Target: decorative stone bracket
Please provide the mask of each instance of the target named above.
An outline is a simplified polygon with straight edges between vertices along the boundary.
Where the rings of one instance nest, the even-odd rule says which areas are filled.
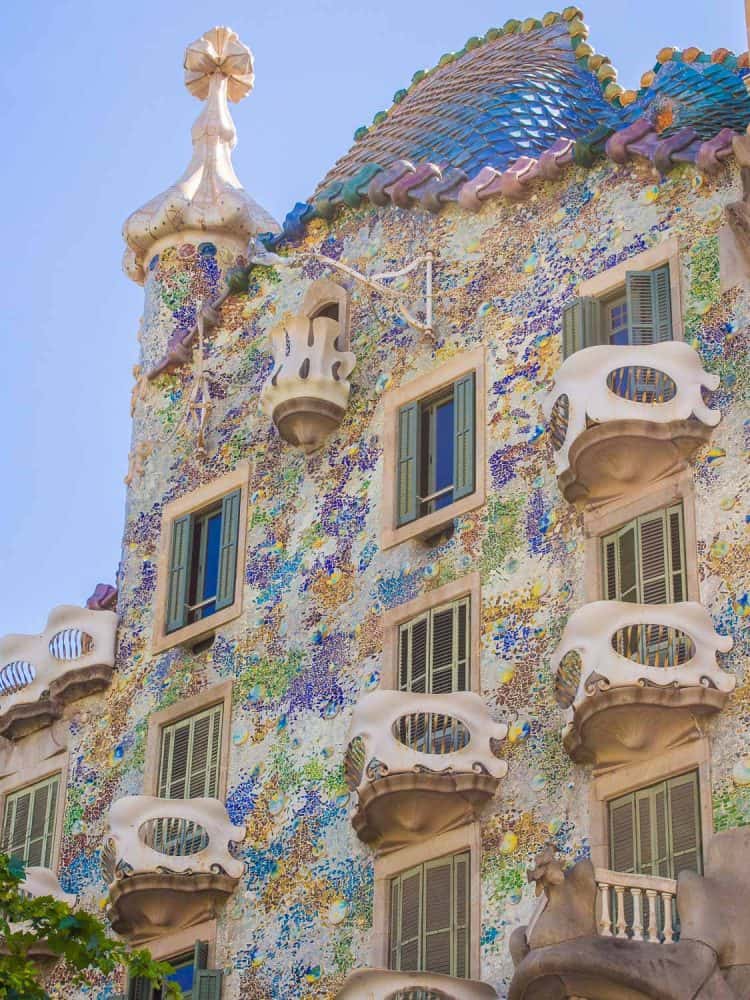
[[[681,741],[695,734],[695,716],[720,710],[735,687],[737,678],[717,665],[717,651],[727,652],[733,645],[731,637],[718,634],[706,609],[695,601],[670,604],[641,604],[600,600],[583,606],[571,616],[550,664],[555,677],[555,699],[567,716],[563,742],[574,760],[610,766]]]
[[[674,470],[710,436],[711,429],[719,423],[720,413],[705,404],[701,389],[716,390],[720,377],[703,369],[699,356],[686,342],[668,341],[651,345],[595,346],[578,351],[565,360],[555,376],[553,388],[542,405],[549,421],[557,474],[563,494],[571,501],[582,497],[605,499],[620,492],[628,482],[641,482],[645,476],[652,482]]]
[[[415,997],[434,998],[438,1000],[496,1000],[497,994],[493,988],[486,983],[431,973],[405,972],[366,968],[351,972],[337,996],[337,1000],[391,1000],[395,998]]]
[[[345,413],[350,390],[349,376],[357,360],[352,352],[339,350],[341,327],[338,321],[326,316],[311,318],[303,314],[271,330],[270,338],[274,361],[273,373],[261,393],[261,402],[264,412],[271,417],[283,439],[310,452],[320,447],[325,437],[339,425]]]
[[[56,608],[50,613],[44,632],[39,636],[9,635],[0,639],[0,735],[15,739],[48,725],[61,715],[62,705],[106,688],[110,682],[114,664],[117,615],[112,611],[90,609],[64,605]]]

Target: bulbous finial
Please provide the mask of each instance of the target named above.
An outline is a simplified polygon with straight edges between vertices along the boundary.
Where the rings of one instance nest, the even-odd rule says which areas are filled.
[[[215,27],[206,33],[187,47],[184,61],[186,87],[192,95],[202,101],[208,99],[210,78],[217,71],[228,79],[227,96],[232,102],[236,103],[243,99],[254,87],[254,66],[252,51],[240,41],[237,33],[227,27]]]
[[[184,174],[176,183],[132,214],[125,222],[123,235],[127,245],[124,258],[124,270],[134,280],[142,284],[149,259],[164,242],[192,230],[207,239],[212,235],[238,240],[238,246],[264,232],[279,232],[279,227],[273,217],[254,201],[242,186],[234,171],[231,156],[237,137],[227,101],[238,102],[250,92],[254,82],[253,55],[233,30],[216,26],[187,47],[184,62],[186,86],[190,93],[206,103],[192,128],[193,157]]]

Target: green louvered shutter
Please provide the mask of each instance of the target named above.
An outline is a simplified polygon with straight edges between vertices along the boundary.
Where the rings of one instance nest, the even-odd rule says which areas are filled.
[[[27,866],[51,867],[54,838],[59,779],[57,775],[10,795],[6,799],[3,829],[3,852],[22,861]]]
[[[632,873],[636,871],[637,854],[636,847],[636,833],[633,795],[630,794],[609,803],[609,814],[610,864],[612,870],[624,873]]]
[[[168,581],[166,626],[167,632],[172,632],[184,626],[187,622],[187,597],[189,573],[190,545],[192,530],[192,519],[190,515],[175,519],[172,525],[172,532]]]
[[[673,339],[669,267],[666,265],[652,271],[635,271],[626,273],[626,288],[630,337],[630,343],[637,345],[646,345]]]
[[[394,969],[405,971],[421,971],[421,960],[423,929],[422,896],[423,865],[404,873],[395,880],[397,891],[396,896],[397,932],[391,950]]]
[[[702,873],[702,862],[700,846],[700,820],[698,778],[697,771],[671,779],[667,783],[667,790],[669,810],[669,829],[672,864],[670,876],[676,878],[683,869]]]
[[[217,611],[234,603],[237,562],[239,542],[239,528],[241,497],[241,489],[222,498],[222,517],[216,605]]]
[[[400,408],[398,415],[397,519],[398,525],[406,524],[416,519],[418,511],[419,431],[419,405],[417,401]]]
[[[674,878],[683,870],[701,871],[699,797],[696,771],[636,791],[609,803],[610,829],[610,860],[612,869],[623,873],[634,872],[640,874]]]
[[[424,970],[432,973],[452,975],[453,923],[453,870],[452,857],[425,863],[424,884],[425,903],[424,908]]]
[[[191,1000],[221,1000],[223,971],[215,969],[204,969],[196,971]]]
[[[469,973],[469,854],[464,853],[428,862],[405,872],[391,881],[390,967],[404,971],[424,971],[466,979]]]
[[[475,486],[475,374],[472,373],[458,380],[454,385],[454,446],[453,499],[457,500],[473,493]]]
[[[208,960],[208,942],[206,941],[197,940],[194,945],[193,962],[194,970],[203,970],[207,968]]]
[[[152,989],[150,981],[144,977],[136,977],[130,980],[128,987],[128,1000],[152,1000]]]
[[[580,350],[593,346],[609,343],[608,337],[604,328],[601,303],[595,297],[578,297],[563,308],[562,317],[563,345],[563,361]]]
[[[221,748],[223,705],[219,704],[163,728],[158,789],[161,797],[176,799],[217,796]]]

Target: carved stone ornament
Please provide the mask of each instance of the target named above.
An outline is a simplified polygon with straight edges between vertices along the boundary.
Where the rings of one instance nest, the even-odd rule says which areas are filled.
[[[381,690],[364,696],[354,709],[345,767],[350,788],[357,791],[357,807],[351,820],[359,838],[382,852],[424,840],[476,818],[484,805],[493,797],[507,771],[507,763],[498,757],[500,744],[507,734],[507,725],[493,721],[483,700],[476,693],[466,692],[438,695]]]
[[[356,970],[350,974],[337,995],[337,1000],[391,1000],[395,998],[418,997],[433,1000],[497,1000],[497,993],[490,985],[475,980],[455,978],[444,974],[394,971],[383,969],[366,968]]]
[[[542,897],[529,925],[515,929],[509,945],[515,968],[507,1000],[565,1000],[569,998],[659,998],[663,1000],[736,1000],[750,996],[750,918],[746,900],[750,887],[746,861],[750,847],[750,831],[743,827],[714,833],[707,846],[703,875],[687,869],[680,871],[677,879],[594,868],[588,859],[581,860],[565,873],[563,881]]]
[[[109,812],[108,835],[102,854],[102,864],[109,887],[108,917],[115,931],[136,943],[165,931],[188,927],[215,916],[218,908],[233,892],[244,870],[244,864],[232,856],[229,845],[244,840],[245,827],[232,824],[222,803],[214,798],[166,799],[149,796],[127,796],[114,802]]]
[[[736,677],[717,664],[717,653],[731,650],[732,638],[718,634],[706,609],[697,602],[640,605],[628,602],[598,601],[583,606],[571,615],[550,665],[554,673],[566,670],[566,661],[575,650],[580,658],[580,674],[576,671],[577,689],[568,693],[564,745],[574,761],[592,763],[601,769],[627,763],[680,743],[697,735],[695,717],[720,711],[736,684]]]
[[[699,356],[690,345],[680,341],[668,341],[649,345],[593,346],[569,355],[555,375],[554,386],[542,405],[550,424],[558,483],[567,500],[599,504],[622,495],[638,492],[643,485],[677,472],[705,441],[720,420],[720,412],[705,405],[701,389],[716,390],[720,377],[704,370]]]
[[[323,441],[340,423],[345,413],[350,391],[349,377],[357,361],[353,353],[340,349],[343,323],[328,316],[309,317],[304,312],[273,328],[270,337],[274,361],[273,373],[261,392],[261,404],[264,411],[273,421],[283,439],[310,452],[320,447]]]
[[[92,610],[75,606],[59,606],[50,613],[44,632],[40,635],[8,635],[0,638],[0,735],[14,740],[50,724],[61,716],[63,705],[106,688],[110,682],[114,665],[117,614],[108,610]]]
[[[279,226],[270,214],[253,200],[241,185],[232,165],[231,152],[236,144],[237,135],[227,101],[239,102],[251,91],[254,80],[252,53],[239,39],[236,33],[227,27],[215,27],[187,47],[185,55],[185,84],[191,94],[207,104],[192,128],[193,157],[181,178],[164,192],[153,198],[129,217],[123,226],[123,236],[127,245],[123,263],[126,273],[136,282],[143,283],[147,264],[156,244],[168,238],[189,232],[234,238],[242,245],[259,233],[279,231]]]

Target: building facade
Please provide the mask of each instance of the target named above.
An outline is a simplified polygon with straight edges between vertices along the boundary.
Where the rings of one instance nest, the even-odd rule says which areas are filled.
[[[177,980],[194,1000],[251,998],[746,997],[750,989],[750,924],[738,900],[746,890],[750,816],[749,693],[748,347],[750,246],[743,174],[750,167],[748,55],[664,49],[636,92],[621,89],[609,60],[593,51],[579,10],[495,28],[413,79],[281,227],[244,191],[230,164],[236,133],[228,108],[253,88],[252,55],[229,28],[212,30],[187,48],[185,85],[204,104],[192,132],[194,157],[181,179],[126,220],[126,273],[144,287],[122,554],[115,586],[99,585],[86,606],[54,608],[42,635],[0,639],[0,800],[4,848],[29,864],[29,891],[55,891],[109,918],[113,931],[175,963]],[[91,997],[152,1000],[149,986],[120,978],[92,983]],[[71,997],[62,969],[50,970],[50,996]]]

